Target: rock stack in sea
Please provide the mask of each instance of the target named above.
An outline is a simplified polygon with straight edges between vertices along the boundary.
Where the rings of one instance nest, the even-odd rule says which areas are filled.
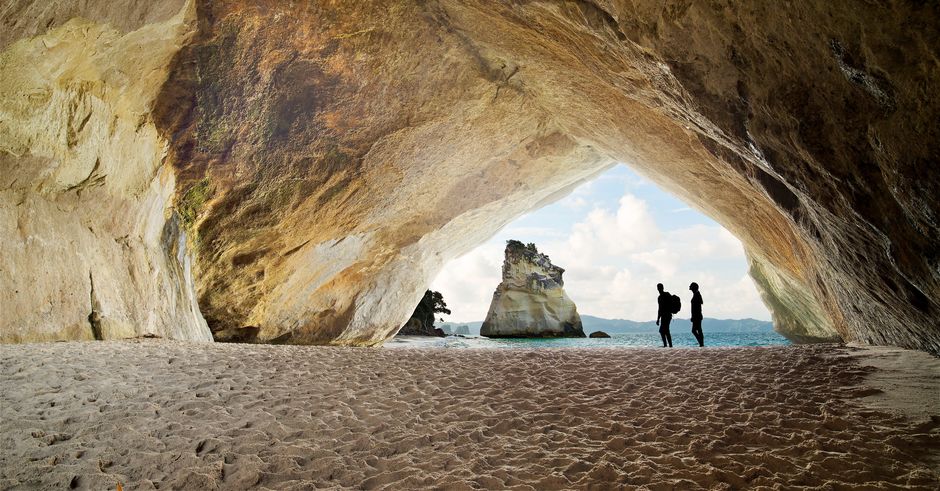
[[[581,320],[574,303],[564,292],[562,276],[565,270],[552,264],[547,255],[538,252],[534,244],[523,245],[520,241],[511,240],[507,242],[502,270],[502,280],[495,290],[487,316],[481,328],[481,335],[488,337],[584,337]]]
[[[445,313],[449,314],[450,310],[446,308],[442,295],[438,292],[426,290],[425,294],[416,307],[411,317],[401,328],[397,334],[400,335],[408,335],[431,336],[444,337],[447,333],[443,329],[435,327],[434,313]]]
[[[443,324],[440,328],[445,335],[470,335],[469,326],[465,325]]]

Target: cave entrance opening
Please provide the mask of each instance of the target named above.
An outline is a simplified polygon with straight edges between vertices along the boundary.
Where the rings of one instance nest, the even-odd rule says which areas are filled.
[[[683,310],[676,318],[689,317],[690,282],[698,282],[705,300],[704,315],[713,318],[770,320],[770,314],[748,273],[748,264],[741,242],[723,227],[621,163],[589,181],[560,200],[517,218],[484,243],[466,254],[447,263],[431,284],[430,289],[441,292],[452,314],[444,317],[447,327],[467,325],[472,335],[478,333],[480,324],[485,317],[495,288],[500,282],[506,241],[512,239],[534,244],[551,258],[552,263],[565,269],[564,288],[583,318],[622,319],[649,321],[656,318],[656,283],[663,283],[667,290],[683,298]]]

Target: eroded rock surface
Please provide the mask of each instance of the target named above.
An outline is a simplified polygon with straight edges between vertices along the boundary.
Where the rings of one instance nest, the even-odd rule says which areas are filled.
[[[180,2],[159,2],[150,9],[144,2],[120,2],[83,9],[57,3],[16,1],[4,6],[0,61],[0,251],[0,342],[47,341],[69,339],[112,339],[145,336],[211,341],[211,334],[197,307],[185,232],[171,213],[176,173],[165,160],[167,142],[161,138],[150,114],[178,50],[195,30],[195,9]],[[127,19],[129,12],[137,12],[136,23]]]
[[[552,264],[548,256],[538,252],[534,244],[525,245],[511,239],[507,244],[502,269],[502,280],[495,290],[486,318],[482,324],[480,334],[487,337],[585,337],[581,321],[575,305],[565,292],[563,278],[564,269]]]
[[[4,341],[92,337],[91,271],[100,310],[102,338],[154,331],[197,338],[199,320],[181,261],[190,250],[199,308],[215,333],[249,328],[258,342],[379,344],[403,324],[440,265],[469,250],[518,215],[555,199],[620,160],[720,222],[742,240],[778,330],[797,340],[841,339],[940,351],[940,203],[938,105],[938,6],[928,2],[861,3],[848,8],[836,2],[705,2],[634,0],[500,2],[476,1],[286,3],[194,0],[191,4],[140,1],[61,3],[16,0],[3,9],[0,151],[0,215],[7,233],[0,241]]]

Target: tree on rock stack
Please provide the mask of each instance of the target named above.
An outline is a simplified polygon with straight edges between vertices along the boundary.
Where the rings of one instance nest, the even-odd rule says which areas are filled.
[[[444,332],[440,329],[434,327],[434,314],[439,313],[450,314],[451,312],[444,301],[441,293],[436,291],[427,290],[408,321],[398,332],[399,335],[411,335],[444,336]]]
[[[552,264],[547,255],[540,253],[532,242],[526,245],[516,240],[508,240],[502,271],[502,281],[496,288],[486,319],[481,328],[481,336],[491,337],[585,337],[580,317],[574,303],[564,292],[562,276],[565,270]]]

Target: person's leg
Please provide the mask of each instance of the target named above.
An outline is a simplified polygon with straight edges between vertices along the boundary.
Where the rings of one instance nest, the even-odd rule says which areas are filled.
[[[663,347],[667,347],[667,343],[666,332],[662,326],[659,331],[659,332],[661,335],[662,340],[663,344]]]
[[[672,342],[670,328],[671,318],[664,318],[662,321],[664,342],[668,341],[668,347],[672,347]]]
[[[696,320],[692,320],[692,332],[698,343],[700,347],[704,347],[704,341],[703,332],[701,327],[702,319],[698,319]]]

